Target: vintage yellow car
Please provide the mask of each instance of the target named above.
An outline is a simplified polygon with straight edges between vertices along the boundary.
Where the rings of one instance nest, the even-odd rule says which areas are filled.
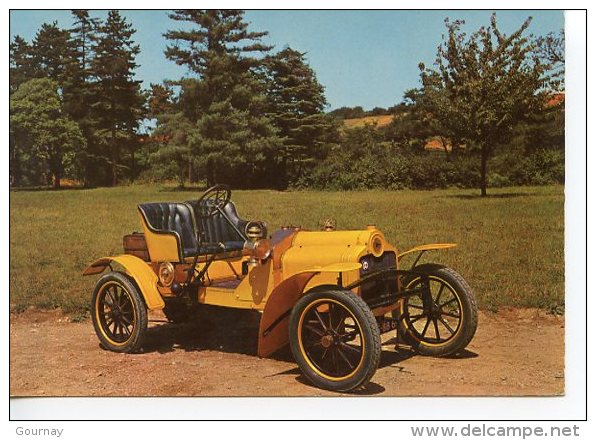
[[[265,358],[289,343],[292,353],[304,376],[320,388],[345,392],[364,386],[374,376],[381,354],[381,333],[397,330],[400,339],[422,355],[449,356],[463,350],[473,338],[477,325],[477,308],[471,288],[455,270],[436,264],[418,264],[423,252],[456,246],[452,244],[422,245],[401,253],[386,240],[382,232],[370,224],[361,230],[338,231],[329,220],[320,231],[309,231],[293,226],[285,226],[268,236],[266,222],[241,220],[231,197],[230,189],[222,184],[209,189],[197,200],[187,202],[141,203],[138,207],[143,232],[124,236],[124,255],[101,258],[86,268],[83,275],[98,274],[110,268],[97,282],[92,297],[92,321],[102,347],[118,352],[134,352],[141,348],[148,323],[148,310],[162,309],[169,321],[180,322],[192,317],[188,310],[204,304],[261,311],[257,354]],[[415,253],[419,254],[409,269],[398,268],[401,257]]]

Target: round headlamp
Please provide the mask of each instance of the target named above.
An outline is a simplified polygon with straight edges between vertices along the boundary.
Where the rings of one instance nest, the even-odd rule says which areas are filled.
[[[174,266],[169,262],[165,262],[160,264],[158,271],[158,277],[160,282],[162,286],[168,287],[173,283],[174,279]]]
[[[262,225],[258,222],[254,221],[248,222],[245,228],[245,232],[248,239],[254,242],[255,242],[260,239],[263,238],[264,233]]]
[[[370,241],[370,250],[372,254],[376,257],[380,257],[383,254],[384,250],[384,242],[383,238],[381,234],[376,233],[371,236]]]

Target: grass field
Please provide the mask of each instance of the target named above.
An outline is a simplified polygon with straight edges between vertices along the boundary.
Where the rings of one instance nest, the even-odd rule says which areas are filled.
[[[242,217],[264,219],[272,230],[283,224],[293,224],[316,230],[324,218],[335,217],[339,229],[361,228],[373,222],[400,249],[431,242],[458,242],[456,249],[426,254],[424,261],[437,261],[453,267],[465,277],[474,290],[481,308],[492,310],[504,305],[538,307],[561,312],[564,305],[564,195],[562,186],[489,189],[489,198],[479,198],[477,190],[318,192],[234,191],[233,198]],[[82,277],[81,273],[88,263],[99,257],[121,253],[122,236],[140,228],[136,204],[150,201],[182,201],[198,197],[199,192],[154,186],[131,186],[122,188],[52,191],[15,191],[10,194],[10,309],[18,312],[29,306],[48,308],[60,307],[76,316],[84,316],[96,277]]]

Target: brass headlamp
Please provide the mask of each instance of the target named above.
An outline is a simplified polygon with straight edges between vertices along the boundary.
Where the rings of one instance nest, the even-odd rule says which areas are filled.
[[[247,264],[254,266],[261,260],[265,260],[271,255],[271,247],[268,239],[263,238],[264,234],[264,229],[262,223],[253,221],[248,223],[245,228],[245,232],[247,237],[250,241],[246,243],[245,247],[251,251],[251,257]]]

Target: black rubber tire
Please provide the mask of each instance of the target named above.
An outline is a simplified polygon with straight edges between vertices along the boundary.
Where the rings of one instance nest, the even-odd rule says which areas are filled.
[[[379,363],[381,352],[381,340],[378,325],[372,312],[363,300],[352,292],[339,289],[315,289],[301,297],[294,306],[290,317],[289,328],[289,338],[291,350],[298,365],[305,377],[316,386],[323,389],[339,392],[349,392],[367,384],[376,372]],[[339,304],[351,314],[360,331],[363,348],[359,358],[359,363],[350,374],[344,377],[332,378],[324,377],[323,373],[311,364],[301,346],[300,327],[301,317],[319,302],[327,300]]]
[[[194,309],[183,300],[179,299],[171,299],[169,300],[165,300],[165,305],[162,311],[170,323],[186,323],[191,319]]]
[[[443,341],[434,343],[430,341],[421,339],[419,332],[412,328],[409,322],[408,298],[399,301],[399,308],[394,311],[394,317],[398,318],[398,336],[418,353],[427,356],[444,357],[454,355],[464,350],[473,338],[477,328],[478,316],[476,301],[472,290],[463,277],[454,270],[445,266],[437,264],[423,264],[415,268],[415,274],[406,275],[402,281],[404,287],[414,286],[420,279],[421,273],[438,282],[446,284],[453,297],[457,297],[460,319],[454,334]],[[429,319],[426,314],[422,317]]]
[[[147,308],[143,298],[134,280],[122,272],[112,271],[102,276],[96,284],[91,300],[92,319],[95,331],[103,347],[115,352],[128,353],[136,352],[141,348],[147,328],[148,323]],[[129,299],[127,301],[130,305],[133,317],[132,322],[132,328],[127,339],[118,342],[115,338],[116,329],[113,333],[110,329],[111,324],[106,325],[106,319],[101,317],[102,313],[101,307],[102,296],[105,296],[104,291],[113,286],[117,286],[125,292]]]

